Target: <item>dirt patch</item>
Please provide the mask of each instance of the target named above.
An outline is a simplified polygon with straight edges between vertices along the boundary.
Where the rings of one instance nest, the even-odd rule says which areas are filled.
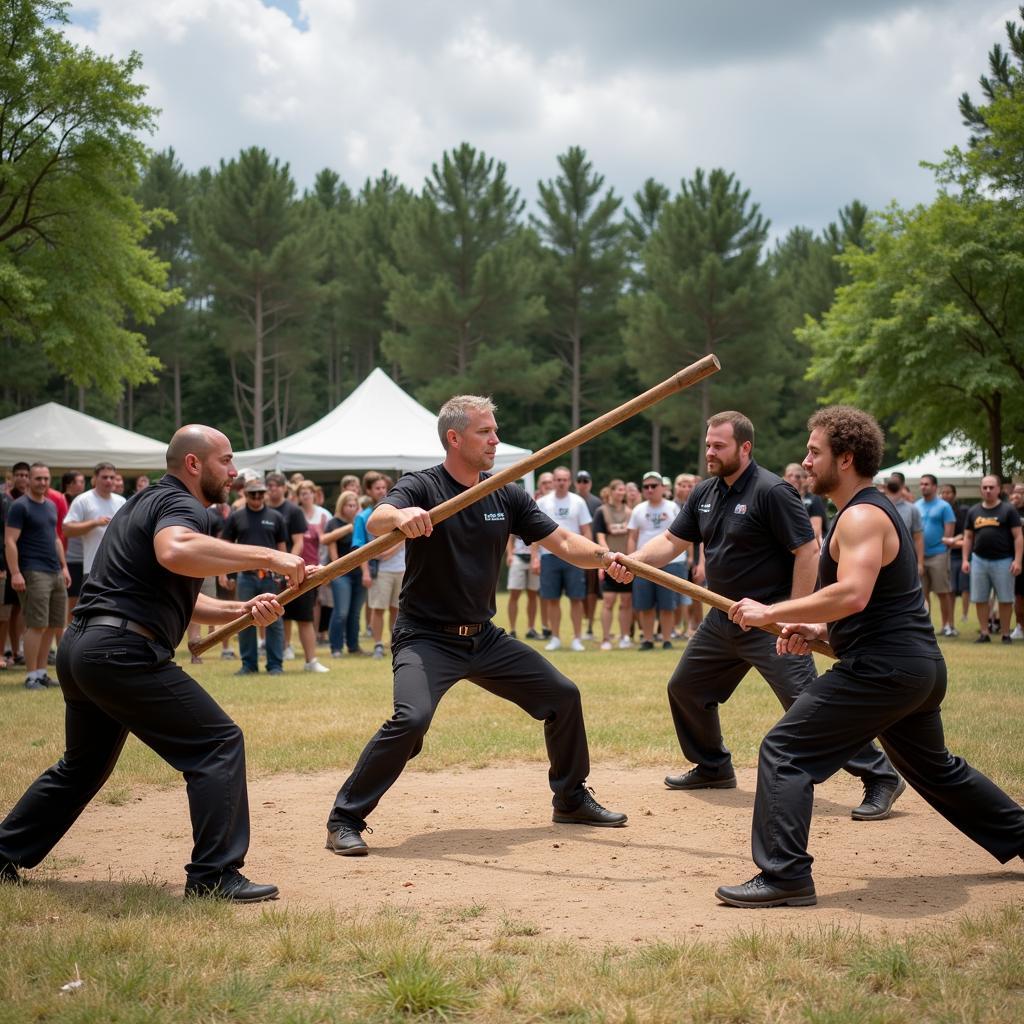
[[[551,824],[545,765],[529,764],[450,772],[407,771],[373,814],[370,857],[341,858],[324,851],[325,823],[341,775],[272,776],[249,785],[254,831],[246,873],[256,880],[276,882],[283,892],[279,906],[414,910],[429,920],[443,920],[467,942],[490,940],[498,929],[598,945],[722,936],[753,928],[792,929],[837,924],[872,932],[916,930],[970,911],[993,909],[1021,899],[1024,867],[1019,860],[1002,867],[908,791],[889,820],[875,823],[853,822],[848,811],[862,796],[859,782],[843,774],[818,789],[811,838],[819,903],[817,908],[753,912],[720,907],[713,895],[717,884],[743,881],[754,873],[748,847],[755,771],[740,770],[738,790],[683,793],[665,790],[660,779],[678,764],[661,770],[601,766],[592,778],[600,802],[630,815],[626,829],[599,829]],[[122,807],[93,803],[56,851],[59,878],[89,880],[152,875],[180,891],[191,844],[184,787],[173,790],[139,790]]]

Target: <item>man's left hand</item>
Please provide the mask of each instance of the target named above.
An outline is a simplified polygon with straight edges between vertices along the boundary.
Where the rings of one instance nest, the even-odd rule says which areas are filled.
[[[633,580],[634,574],[616,559],[617,553],[609,551],[604,555],[605,571],[612,579],[621,584],[628,584]]]
[[[746,631],[753,627],[758,627],[775,621],[772,610],[772,606],[762,604],[751,599],[745,598],[733,604],[730,608],[728,614],[729,619]]]
[[[284,614],[284,608],[280,603],[275,595],[269,594],[260,594],[244,603],[243,608],[252,615],[254,621],[257,625],[264,626],[270,625]]]

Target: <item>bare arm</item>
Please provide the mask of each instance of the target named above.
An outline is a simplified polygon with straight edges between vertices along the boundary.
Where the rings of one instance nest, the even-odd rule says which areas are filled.
[[[973,530],[965,528],[963,536],[962,553],[962,564],[961,569],[963,573],[969,573],[970,569],[970,560],[973,544]]]
[[[246,602],[217,600],[200,593],[192,617],[192,622],[199,624],[217,625],[230,622],[249,611],[253,612],[253,618],[258,625],[268,625],[283,614],[284,609],[274,594],[261,594]]]
[[[321,543],[330,546],[338,541],[351,534],[353,530],[353,524],[344,524],[334,530],[324,533],[321,537]],[[337,557],[336,553],[332,556],[332,560]]]
[[[13,584],[13,577],[20,575],[20,567],[18,558],[17,541],[20,536],[21,529],[9,525],[5,527],[5,538],[4,538],[6,558],[8,569],[12,577],[12,586]]]
[[[793,551],[794,559],[793,573],[790,599],[801,598],[813,592],[817,577],[817,568],[819,549],[817,540],[806,543]]]
[[[258,569],[268,570],[287,576],[291,584],[301,583],[305,576],[305,568],[301,559],[295,555],[263,547],[235,544],[210,537],[181,526],[170,526],[159,531],[153,540],[157,559],[163,567],[176,574],[198,578],[225,574],[230,572]]]
[[[538,542],[543,547],[564,560],[584,569],[601,568],[605,565],[604,557],[607,553],[606,549],[600,547],[587,537],[570,532],[559,526],[556,530]]]
[[[1021,574],[1022,558],[1022,554],[1024,554],[1024,530],[1020,527],[1012,527],[1011,529],[1014,542],[1014,555],[1011,567],[1011,572],[1014,576]]]
[[[667,564],[684,550],[688,543],[667,530],[652,538],[633,554],[634,559],[656,567],[661,567]],[[631,542],[635,531],[630,530]]]

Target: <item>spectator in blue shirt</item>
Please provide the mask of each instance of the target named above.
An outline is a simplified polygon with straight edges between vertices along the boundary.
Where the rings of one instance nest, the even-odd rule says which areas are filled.
[[[923,474],[920,479],[920,491],[922,496],[915,503],[921,515],[924,547],[924,571],[922,575],[922,585],[926,604],[930,609],[930,594],[935,593],[939,601],[942,623],[942,635],[948,637],[959,635],[954,625],[955,596],[952,589],[949,570],[949,547],[946,541],[953,536],[956,518],[955,512],[949,503],[938,496],[938,480],[933,474]]]

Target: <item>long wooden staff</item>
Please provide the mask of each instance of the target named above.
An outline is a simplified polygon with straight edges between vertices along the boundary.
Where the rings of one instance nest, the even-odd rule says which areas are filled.
[[[440,504],[430,511],[431,522],[436,525],[510,482],[514,482],[534,469],[579,446],[666,398],[699,382],[715,373],[722,367],[715,355],[709,355],[676,373],[658,385],[541,449],[469,488],[464,492]],[[284,604],[332,579],[344,574],[370,560],[406,538],[399,529],[386,533],[325,566],[297,586],[289,587],[278,596],[278,601]],[[191,654],[200,655],[253,623],[252,615],[247,614],[219,627],[200,640],[189,643]]]
[[[693,583],[679,578],[669,573],[626,556],[620,555],[618,560],[636,576],[708,604],[724,612],[728,612],[734,601]],[[837,655],[828,643],[822,640],[808,640],[808,644],[813,651],[835,659]],[[770,623],[757,627],[776,636],[781,636],[781,628],[776,624]]]

